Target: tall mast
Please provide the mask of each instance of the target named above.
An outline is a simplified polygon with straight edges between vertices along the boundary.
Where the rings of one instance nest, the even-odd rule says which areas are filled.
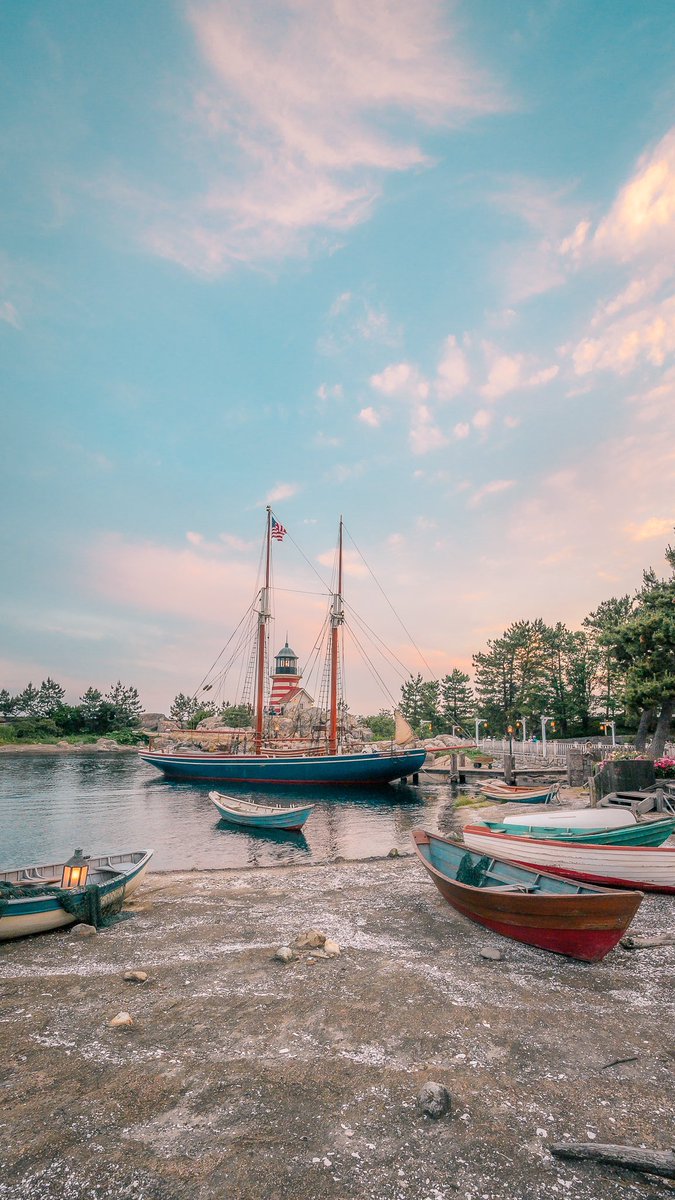
[[[344,621],[342,589],[343,585],[343,519],[340,515],[338,550],[338,569],[337,592],[333,594],[331,610],[330,699],[329,726],[329,754],[336,754],[338,742],[338,696],[337,692],[338,668],[339,630]]]
[[[266,536],[265,547],[265,583],[260,593],[260,606],[258,615],[257,676],[255,714],[255,737],[254,750],[256,754],[260,754],[262,749],[264,714],[264,681],[266,665],[266,625],[271,616],[270,603],[271,534],[271,507],[267,506]]]

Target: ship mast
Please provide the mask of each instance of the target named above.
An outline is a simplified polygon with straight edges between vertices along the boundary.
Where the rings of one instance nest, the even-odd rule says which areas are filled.
[[[267,506],[266,538],[265,545],[265,583],[260,593],[260,606],[258,614],[257,675],[255,713],[255,733],[254,752],[259,755],[262,749],[264,716],[264,682],[266,663],[266,625],[271,617],[270,600],[271,537],[271,507]]]
[[[329,750],[329,754],[333,755],[337,753],[338,737],[338,664],[339,630],[344,621],[343,599],[342,595],[343,579],[343,520],[341,515],[339,527],[337,591],[333,595],[330,617],[331,623],[330,670]]]

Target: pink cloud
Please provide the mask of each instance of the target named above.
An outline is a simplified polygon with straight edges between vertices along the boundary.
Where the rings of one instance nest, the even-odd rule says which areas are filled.
[[[373,389],[384,395],[415,400],[425,400],[429,394],[429,384],[415,365],[407,362],[402,362],[389,365],[380,373],[370,377],[370,384]]]
[[[459,394],[468,386],[470,379],[469,367],[465,353],[458,345],[455,337],[451,335],[445,340],[442,356],[437,369],[436,391],[441,399],[450,399]]]
[[[650,517],[638,524],[630,521],[625,528],[632,541],[641,541],[657,539],[666,539],[673,534],[675,526],[675,515],[667,518]]]
[[[476,508],[482,503],[484,499],[490,496],[502,493],[510,489],[515,486],[515,480],[495,480],[485,484],[474,492],[467,502],[467,507],[472,508]]]
[[[373,407],[369,406],[360,411],[357,418],[363,423],[373,428],[379,427],[381,423],[381,419],[379,415]]]

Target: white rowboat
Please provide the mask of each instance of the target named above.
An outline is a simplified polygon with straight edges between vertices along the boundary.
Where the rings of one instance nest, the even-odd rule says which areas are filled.
[[[675,846],[657,847],[611,846],[526,838],[511,834],[494,832],[479,825],[467,825],[463,831],[464,841],[471,850],[527,866],[533,866],[554,874],[604,886],[663,892],[675,894]]]

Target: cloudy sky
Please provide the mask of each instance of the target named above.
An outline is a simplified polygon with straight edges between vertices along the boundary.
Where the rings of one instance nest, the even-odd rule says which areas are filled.
[[[408,630],[398,624],[349,541],[347,595],[413,672],[421,669],[411,639],[437,675],[461,665],[515,619],[540,616],[575,626],[602,600],[638,586],[643,565],[659,568],[675,519],[675,9],[671,0],[370,0],[142,0],[6,0],[0,7],[1,129],[0,287],[2,550],[0,685],[15,690],[52,674],[74,699],[89,684],[134,683],[148,708],[167,708],[178,689],[192,692],[253,596],[266,501],[294,537],[275,547],[275,575],[281,586],[273,643],[289,638],[303,661],[310,653],[324,608],[310,563],[327,578],[339,514]],[[351,670],[351,708],[370,711],[387,701],[357,663]]]

